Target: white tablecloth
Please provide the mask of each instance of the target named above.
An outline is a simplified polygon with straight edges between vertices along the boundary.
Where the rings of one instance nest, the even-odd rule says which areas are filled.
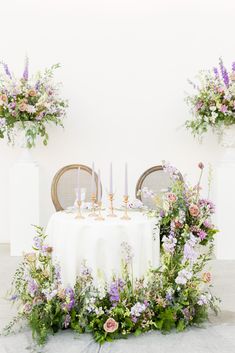
[[[48,235],[48,242],[54,247],[53,255],[59,262],[61,266],[62,281],[64,285],[74,285],[76,277],[79,274],[82,261],[86,260],[88,266],[92,268],[94,277],[97,278],[98,273],[102,271],[106,279],[110,280],[114,272],[120,274],[120,265],[123,254],[121,247],[121,242],[127,242],[131,247],[134,254],[133,261],[133,269],[134,277],[139,277],[143,275],[150,266],[157,267],[159,264],[160,253],[159,246],[159,232],[155,230],[153,235],[153,231],[155,223],[154,219],[150,219],[138,212],[130,212],[131,220],[127,221],[116,218],[106,218],[105,221],[97,221],[92,218],[88,217],[84,220],[79,220],[75,219],[75,215],[62,212],[58,212],[53,214],[49,222],[46,232]]]

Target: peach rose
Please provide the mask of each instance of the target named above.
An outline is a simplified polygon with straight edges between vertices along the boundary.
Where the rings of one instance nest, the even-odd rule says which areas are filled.
[[[206,272],[202,274],[202,278],[205,283],[207,283],[211,282],[211,280],[212,276],[210,272]]]
[[[2,94],[1,96],[1,100],[5,103],[9,102],[8,101],[8,98],[6,94]]]
[[[108,333],[112,333],[116,331],[117,330],[119,325],[113,318],[108,318],[110,319],[107,319],[103,326],[104,330]]]
[[[196,217],[199,215],[199,209],[197,205],[193,204],[189,207],[189,212],[191,216]]]
[[[30,89],[28,92],[29,96],[33,97],[36,96],[37,93],[36,92],[34,89]]]
[[[22,102],[21,104],[20,102],[19,109],[22,113],[23,112],[27,110],[27,104],[25,102]]]

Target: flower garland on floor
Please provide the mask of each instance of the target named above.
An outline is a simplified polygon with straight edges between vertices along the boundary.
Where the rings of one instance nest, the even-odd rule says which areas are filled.
[[[44,242],[46,238],[41,227],[36,227],[37,234],[34,239],[33,252],[25,255],[22,263],[16,271],[13,281],[12,301],[18,302],[20,307],[18,315],[5,329],[5,333],[10,333],[15,323],[20,319],[26,319],[32,330],[33,338],[40,344],[45,343],[48,335],[63,329],[72,329],[79,333],[91,332],[98,343],[102,344],[106,341],[111,341],[118,338],[125,338],[131,334],[137,335],[152,330],[167,332],[174,328],[179,332],[192,325],[199,325],[207,319],[209,308],[217,312],[217,299],[211,293],[211,274],[203,270],[212,253],[213,247],[213,238],[217,231],[211,222],[211,216],[214,212],[214,205],[208,200],[199,197],[200,187],[199,183],[194,187],[190,187],[182,181],[177,170],[169,166],[164,166],[165,170],[171,174],[173,182],[170,190],[158,198],[150,191],[150,196],[156,199],[157,210],[151,212],[151,216],[157,216],[156,221],[160,227],[161,247],[161,267],[156,269],[151,268],[144,278],[134,280],[132,275],[131,266],[133,255],[130,247],[126,242],[122,243],[123,258],[122,263],[122,274],[121,278],[113,276],[111,283],[100,281],[99,286],[95,285],[91,271],[84,262],[74,288],[63,288],[61,281],[59,264],[52,262],[52,248]],[[199,164],[201,175],[203,170],[203,165]]]
[[[223,63],[222,59],[220,58],[219,63],[219,67],[214,67],[213,70],[201,71],[198,76],[199,80],[199,86],[190,81],[189,82],[193,86],[195,93],[187,97],[187,102],[190,106],[194,119],[186,121],[186,127],[191,130],[194,136],[204,134],[210,128],[220,133],[226,127],[235,124],[235,62],[232,63],[231,70],[227,70]]]
[[[59,64],[54,65],[50,68],[45,70],[43,73],[39,72],[33,77],[29,78],[28,61],[27,57],[22,78],[16,78],[5,63],[0,63],[3,67],[5,71],[0,74],[0,138],[7,136],[9,143],[14,144],[15,137],[20,130],[24,130],[26,143],[24,147],[31,148],[35,146],[36,137],[39,136],[43,138],[44,145],[47,145],[48,139],[48,133],[46,127],[47,123],[53,123],[56,125],[63,126],[63,120],[65,117],[65,113],[67,106],[67,101],[60,98],[59,93],[60,85],[53,82],[54,71],[59,67]]]

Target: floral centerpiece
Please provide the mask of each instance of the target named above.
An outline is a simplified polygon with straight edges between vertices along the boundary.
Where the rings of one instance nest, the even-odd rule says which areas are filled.
[[[9,142],[14,144],[15,138],[19,130],[23,130],[25,137],[25,147],[30,148],[35,147],[36,136],[42,137],[44,145],[47,145],[48,139],[47,124],[52,123],[63,126],[63,120],[65,116],[65,111],[67,106],[67,102],[59,97],[59,85],[53,82],[54,70],[58,68],[59,64],[54,65],[50,68],[45,70],[43,73],[39,72],[35,75],[29,78],[28,63],[27,57],[22,78],[16,78],[5,63],[1,63],[4,69],[0,76],[0,138],[7,136]]]
[[[217,132],[221,133],[225,128],[235,124],[235,62],[232,63],[231,70],[227,70],[221,58],[219,61],[219,66],[207,71],[201,71],[198,76],[199,80],[199,85],[192,83],[194,82],[189,81],[192,85],[195,92],[187,97],[186,100],[191,108],[191,113],[195,117],[191,120],[186,121],[186,127],[192,132],[194,136],[199,135],[201,136],[211,128]]]
[[[157,211],[151,211],[151,216],[156,218],[156,225],[160,227],[161,249],[161,266],[157,268],[150,268],[145,277],[137,279],[133,278],[132,264],[133,256],[132,249],[126,242],[122,243],[122,251],[121,276],[114,275],[111,281],[107,282],[101,279],[98,284],[94,280],[91,271],[84,262],[74,288],[63,288],[60,277],[59,264],[54,264],[51,257],[52,248],[45,243],[46,238],[41,228],[37,228],[37,234],[34,239],[33,252],[25,255],[23,263],[16,272],[13,282],[12,295],[10,299],[19,303],[19,315],[5,328],[5,333],[11,332],[13,326],[20,319],[26,319],[32,330],[33,336],[39,344],[44,343],[48,335],[62,329],[71,329],[79,333],[90,332],[99,344],[119,338],[126,338],[131,334],[137,335],[152,330],[159,330],[165,333],[173,329],[180,331],[191,325],[199,325],[207,319],[210,308],[217,312],[217,299],[211,292],[211,273],[204,269],[213,252],[213,238],[217,231],[211,221],[215,208],[211,201],[200,197],[200,182],[193,188],[184,182],[175,168],[164,166],[166,170],[172,174],[172,188],[159,199],[150,192],[151,197],[155,197],[157,204]],[[204,165],[199,163],[201,180]]]

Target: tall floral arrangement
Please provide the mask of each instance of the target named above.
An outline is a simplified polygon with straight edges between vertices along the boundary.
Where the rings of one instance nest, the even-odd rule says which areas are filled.
[[[53,82],[54,71],[59,67],[59,63],[42,72],[38,72],[33,76],[29,77],[29,67],[28,58],[26,58],[25,68],[22,77],[16,78],[5,63],[1,63],[3,70],[0,74],[0,138],[7,136],[9,142],[14,144],[15,136],[19,131],[23,129],[25,134],[26,147],[30,148],[35,146],[36,137],[41,136],[45,145],[48,141],[47,123],[53,123],[62,127],[65,116],[67,102],[60,97],[60,85]]]
[[[122,250],[121,276],[114,275],[111,281],[94,281],[92,271],[84,262],[75,284],[74,288],[64,288],[61,283],[59,267],[53,263],[51,255],[53,249],[45,243],[46,237],[43,233],[41,228],[37,228],[37,234],[34,240],[33,252],[25,255],[23,263],[16,272],[13,283],[13,290],[11,300],[18,301],[20,307],[18,317],[6,327],[5,333],[10,332],[13,325],[18,319],[25,318],[31,327],[34,336],[40,344],[45,342],[48,335],[62,329],[72,329],[79,333],[90,332],[99,344],[119,338],[125,338],[132,334],[137,335],[152,330],[167,332],[173,329],[180,331],[191,325],[199,325],[206,320],[210,309],[217,311],[217,298],[211,293],[211,285],[212,274],[204,268],[213,253],[213,239],[217,231],[211,220],[215,208],[212,202],[200,196],[200,182],[204,167],[201,162],[199,166],[200,174],[199,181],[193,188],[184,182],[175,168],[165,164],[164,169],[172,178],[172,187],[159,198],[150,191],[148,195],[156,200],[157,210],[150,211],[150,217],[156,217],[156,224],[160,229],[161,251],[161,266],[157,268],[150,268],[144,277],[137,279],[133,278],[132,263],[134,255],[130,246],[125,242],[121,244]]]
[[[201,135],[208,131],[211,128],[217,132],[221,133],[224,128],[229,126],[235,124],[235,62],[233,62],[230,70],[227,70],[221,58],[220,58],[218,67],[215,67],[211,70],[205,71],[201,71],[198,76],[199,81],[198,85],[189,80],[195,92],[187,97],[186,100],[190,107],[193,117],[193,119],[186,121],[186,126],[194,135]]]

